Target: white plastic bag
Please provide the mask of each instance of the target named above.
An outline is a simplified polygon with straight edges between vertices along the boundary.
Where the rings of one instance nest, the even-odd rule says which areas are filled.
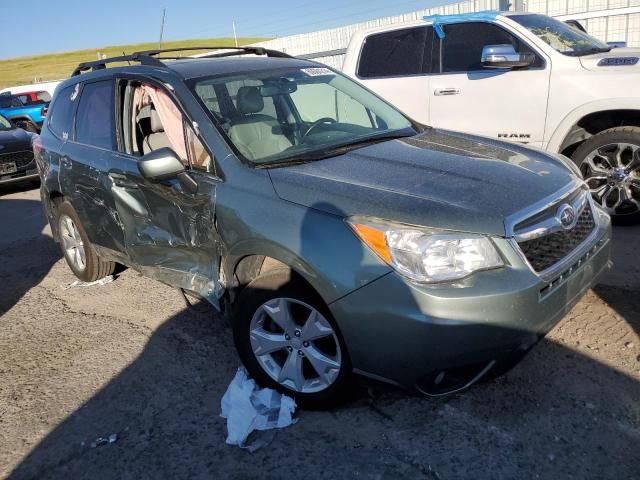
[[[272,441],[273,435],[263,436],[249,445],[245,443],[250,434],[254,431],[263,431],[286,427],[296,422],[293,417],[296,407],[295,401],[291,398],[268,388],[260,389],[243,368],[239,368],[222,399],[221,404],[221,417],[227,419],[228,436],[225,443],[248,449],[252,452]]]

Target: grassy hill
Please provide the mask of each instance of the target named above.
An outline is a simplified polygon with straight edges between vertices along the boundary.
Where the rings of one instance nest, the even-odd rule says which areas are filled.
[[[100,48],[24,57],[20,57],[6,60],[0,60],[0,88],[31,83],[35,80],[40,81],[55,80],[67,78],[78,64],[85,61],[97,60],[97,53],[106,54],[108,57],[122,55],[123,52],[130,53],[137,51],[157,48],[158,43],[149,43],[120,46],[108,46]],[[197,46],[221,46],[234,45],[234,40],[230,38],[218,38],[214,39],[198,39],[179,41],[171,41],[163,42],[163,48],[179,48]],[[244,45],[266,40],[261,38],[238,38],[239,45]]]

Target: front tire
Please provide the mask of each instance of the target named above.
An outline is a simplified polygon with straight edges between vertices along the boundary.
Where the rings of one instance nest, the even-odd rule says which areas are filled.
[[[640,127],[616,127],[604,131],[591,137],[578,147],[572,156],[572,160],[578,165],[591,192],[593,199],[605,209],[616,223],[623,224],[630,224],[640,222]]]
[[[115,263],[102,260],[97,254],[87,235],[85,230],[80,221],[76,212],[72,206],[68,201],[64,201],[59,206],[57,210],[57,221],[59,241],[63,254],[68,265],[77,278],[85,282],[92,282],[112,274],[115,269]]]
[[[253,280],[243,291],[239,297],[233,327],[235,344],[243,363],[251,376],[262,386],[271,388],[296,399],[297,403],[306,408],[329,408],[341,402],[348,391],[348,381],[351,374],[351,367],[344,341],[327,307],[319,297],[300,277],[286,269],[266,273]]]

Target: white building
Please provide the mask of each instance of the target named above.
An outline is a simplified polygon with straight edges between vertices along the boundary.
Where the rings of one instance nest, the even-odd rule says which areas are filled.
[[[575,19],[581,22],[589,33],[604,41],[626,41],[629,46],[640,47],[640,0],[516,0],[511,8],[506,0],[465,0],[460,2],[399,15],[381,18],[341,27],[284,37],[264,42],[257,45],[282,51],[292,55],[311,58],[339,69],[342,64],[342,57],[352,35],[356,31],[379,26],[417,20],[427,15],[465,13],[486,10],[500,10],[515,9],[546,14],[562,20]]]

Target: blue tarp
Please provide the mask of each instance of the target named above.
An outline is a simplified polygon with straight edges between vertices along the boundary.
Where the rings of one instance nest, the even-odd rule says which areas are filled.
[[[442,25],[460,23],[479,21],[495,20],[495,18],[501,13],[498,11],[483,11],[478,12],[448,15],[433,15],[422,17],[426,21],[432,22],[434,30],[440,39],[444,38],[445,34]]]

